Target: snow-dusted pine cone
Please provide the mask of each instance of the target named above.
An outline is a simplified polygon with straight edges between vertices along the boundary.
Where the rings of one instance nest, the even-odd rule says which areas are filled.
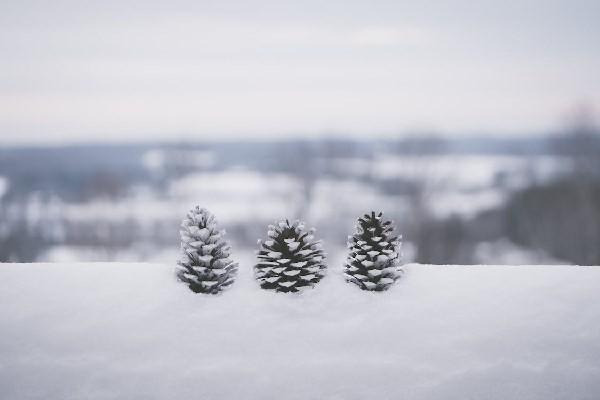
[[[217,294],[233,283],[237,270],[238,264],[230,260],[230,246],[224,238],[225,231],[218,231],[215,217],[206,209],[197,206],[188,212],[187,216],[182,223],[180,229],[182,257],[178,264],[177,276],[182,281],[188,284],[189,288],[196,293],[204,293]]]
[[[383,220],[381,212],[377,215],[373,211],[371,215],[367,214],[359,218],[356,228],[356,233],[348,238],[349,255],[344,268],[344,274],[347,281],[355,284],[364,290],[381,291],[386,290],[401,276],[400,258],[399,254],[400,246],[400,238],[392,234],[393,229],[391,221]]]
[[[259,240],[258,263],[255,267],[255,275],[262,288],[283,292],[295,292],[312,287],[321,280],[325,273],[326,267],[324,263],[325,256],[321,248],[320,242],[313,241],[314,228],[305,233],[304,223],[297,221],[291,223],[287,220],[280,222],[276,225],[269,225],[268,239],[263,242]]]

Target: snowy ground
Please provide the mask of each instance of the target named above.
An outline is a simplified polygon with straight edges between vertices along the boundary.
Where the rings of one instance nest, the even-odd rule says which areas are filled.
[[[221,297],[195,295],[174,279],[173,265],[109,263],[55,264],[0,264],[0,399],[12,399],[422,399],[599,399],[600,393],[600,267],[499,267],[490,266],[456,267],[408,265],[402,279],[391,291],[381,294],[364,293],[345,283],[335,270],[313,290],[298,296],[262,292],[252,280],[248,261],[241,264],[241,274],[235,285]]]

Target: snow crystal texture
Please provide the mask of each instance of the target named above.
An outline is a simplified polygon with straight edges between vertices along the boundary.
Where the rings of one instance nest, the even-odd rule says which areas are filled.
[[[403,278],[384,293],[364,292],[346,283],[335,267],[312,291],[287,296],[260,289],[253,278],[250,258],[243,263],[238,278],[229,290],[218,296],[195,294],[174,277],[174,265],[113,263],[61,264],[0,264],[0,399],[22,399],[428,399],[599,399],[600,393],[600,267],[499,267],[489,266],[455,267],[407,265]]]

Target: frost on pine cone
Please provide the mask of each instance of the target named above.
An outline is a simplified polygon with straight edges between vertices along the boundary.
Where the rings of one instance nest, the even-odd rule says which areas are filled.
[[[288,220],[279,222],[276,226],[270,225],[267,240],[263,242],[259,240],[260,249],[258,253],[259,262],[255,267],[255,275],[262,288],[283,292],[295,292],[312,287],[324,276],[326,267],[324,263],[325,256],[319,242],[313,241],[314,228],[305,233],[303,223],[296,221],[292,224]]]
[[[349,237],[348,245],[350,252],[344,270],[346,280],[359,286],[362,290],[381,291],[386,290],[400,277],[401,271],[398,251],[400,244],[398,236],[392,236],[393,227],[391,221],[383,220],[382,213],[376,215],[373,211],[371,215],[367,214],[358,219],[355,235]]]
[[[230,251],[229,245],[223,237],[226,232],[217,230],[215,216],[207,210],[197,206],[189,212],[182,223],[180,232],[181,240],[182,258],[178,263],[179,267],[177,275],[180,280],[188,284],[189,288],[196,293],[202,293],[217,294],[233,283],[237,270],[238,265],[229,259]]]

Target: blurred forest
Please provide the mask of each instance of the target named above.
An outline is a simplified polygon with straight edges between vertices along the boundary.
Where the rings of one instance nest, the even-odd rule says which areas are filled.
[[[356,217],[371,210],[380,210],[393,219],[404,238],[404,261],[439,264],[527,264],[543,263],[600,264],[600,135],[591,118],[581,115],[559,134],[522,138],[477,138],[447,139],[428,133],[396,139],[362,140],[338,139],[230,142],[156,143],[117,145],[84,145],[57,147],[19,147],[0,149],[0,261],[132,260],[139,261],[175,261],[179,245],[178,226],[188,208],[198,204],[212,209],[238,249],[251,249],[264,233],[266,225],[280,218],[301,218],[316,227],[329,252],[341,254]]]

